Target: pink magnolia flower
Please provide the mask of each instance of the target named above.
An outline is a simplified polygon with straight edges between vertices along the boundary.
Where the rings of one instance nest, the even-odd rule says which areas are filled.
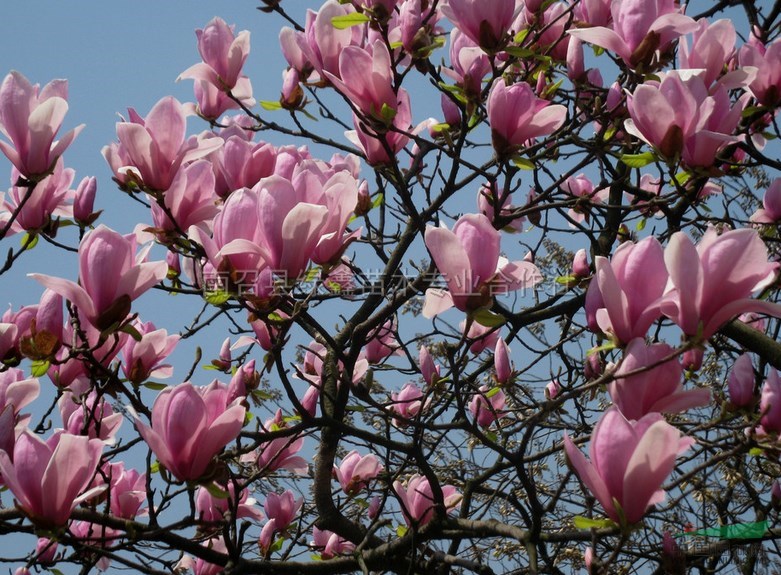
[[[419,352],[419,365],[424,381],[429,385],[435,385],[441,376],[441,366],[435,363],[426,345],[421,345]]]
[[[192,66],[180,74],[179,79],[185,78],[206,81],[221,90],[230,91],[236,86],[241,76],[242,69],[250,50],[250,32],[245,30],[240,32],[236,37],[234,33],[234,27],[226,24],[221,18],[216,17],[207,24],[205,28],[196,30],[197,43],[198,49],[203,61]]]
[[[426,299],[423,310],[424,317],[430,318],[454,306],[461,311],[472,312],[491,305],[494,295],[532,286],[538,283],[542,278],[538,269],[534,264],[524,261],[511,262],[500,256],[500,235],[484,214],[468,214],[460,218],[451,231],[443,227],[426,226],[425,242],[440,272],[447,282],[448,291],[430,288],[426,291]]]
[[[133,235],[123,236],[101,224],[86,234],[79,247],[79,284],[69,280],[40,274],[29,275],[46,287],[61,295],[73,303],[90,323],[102,331],[125,319],[130,311],[131,302],[164,278],[167,272],[166,262],[144,262],[148,250],[143,250],[136,256],[136,240]]]
[[[510,352],[509,348],[504,340],[498,337],[494,352],[494,366],[496,381],[501,384],[505,384],[509,383],[512,373],[512,365],[510,359]]]
[[[100,214],[102,210],[94,213],[94,202],[97,190],[97,182],[95,176],[82,178],[76,190],[74,197],[74,202],[72,207],[74,219],[81,225],[87,226],[92,224]]]
[[[107,445],[111,445],[115,442],[114,438],[123,420],[123,413],[115,413],[109,402],[103,396],[99,396],[95,390],[87,390],[75,390],[69,389],[65,391],[58,401],[59,408],[65,430],[69,433],[76,435],[84,435],[104,441]]]
[[[227,404],[227,389],[214,383],[206,387],[198,388],[186,382],[174,387],[169,387],[160,392],[152,408],[151,427],[136,418],[136,428],[165,468],[180,481],[197,480],[205,474],[213,458],[229,443],[237,437],[244,423],[245,407],[237,400]]]
[[[469,410],[479,426],[485,428],[489,427],[493,422],[498,420],[507,414],[504,410],[505,404],[505,393],[499,388],[491,388],[484,384],[473,397],[469,404]]]
[[[471,353],[478,355],[487,349],[494,348],[501,334],[499,329],[483,326],[476,322],[468,322],[465,320],[458,324],[467,342],[469,342],[469,349]],[[466,329],[469,323],[468,330]]]
[[[700,73],[676,70],[666,73],[660,83],[647,82],[637,87],[627,103],[630,116],[624,123],[624,130],[654,147],[666,158],[672,160],[679,158],[688,166],[712,166],[718,152],[727,144],[739,141],[738,137],[732,135],[740,120],[743,109],[749,97],[745,94],[733,106],[726,86],[720,85],[710,92]]]
[[[34,179],[47,173],[52,169],[56,161],[85,126],[81,125],[65,134],[59,141],[54,141],[68,109],[67,98],[67,80],[54,80],[39,91],[39,85],[32,85],[20,72],[12,71],[5,78],[0,88],[0,132],[9,139],[10,143],[0,140],[0,150],[25,177]]]
[[[488,52],[492,53],[501,49],[507,41],[506,37],[520,8],[520,4],[513,0],[450,0],[441,7],[443,14],[462,32],[474,42]]]
[[[663,249],[657,240],[651,236],[637,243],[627,242],[618,247],[610,260],[600,256],[595,258],[596,273],[589,286],[585,306],[589,327],[593,330],[612,334],[619,342],[626,343],[637,337],[644,337],[650,326],[661,314],[659,310],[659,301],[665,290],[668,276],[665,266]]]
[[[194,137],[186,140],[186,119],[184,109],[179,101],[170,96],[159,100],[144,119],[133,110],[129,110],[129,121],[118,122],[116,129],[119,143],[104,147],[102,153],[118,179],[124,183],[134,180],[141,182],[147,189],[161,192],[169,189],[177,172],[182,165],[206,156],[221,146],[224,141],[218,137],[212,137],[201,139]]]
[[[272,492],[268,493],[264,506],[265,513],[269,520],[275,522],[275,528],[277,532],[281,532],[287,529],[295,519],[299,512],[303,504],[303,497],[296,498],[292,491],[286,490],[282,495]]]
[[[45,537],[40,537],[37,541],[35,553],[35,560],[40,566],[49,567],[55,564],[57,559],[56,556],[58,548],[58,544],[56,540]]]
[[[397,427],[402,427],[406,425],[408,420],[416,418],[421,412],[426,410],[430,404],[431,398],[426,398],[423,392],[414,383],[409,383],[404,386],[400,392],[395,392],[391,393],[391,403],[388,408],[400,417],[392,420]]]
[[[169,335],[165,329],[156,329],[153,323],[137,321],[133,326],[141,336],[141,340],[137,341],[133,338],[128,338],[121,350],[123,358],[121,365],[123,373],[128,380],[137,385],[151,378],[169,378],[173,373],[173,366],[162,363],[174,350],[180,339],[179,335]]]
[[[301,451],[304,441],[304,437],[294,436],[283,436],[261,442],[256,454],[250,454],[256,461],[260,472],[269,473],[279,469],[287,469],[296,474],[301,475],[307,474],[309,469],[307,460],[297,454]],[[268,432],[283,430],[286,426],[281,409],[278,409],[274,417],[264,422],[263,429]]]
[[[387,127],[379,124],[371,126],[354,114],[353,119],[355,130],[345,132],[345,136],[362,151],[368,163],[373,166],[390,164],[396,154],[404,148],[409,140],[412,118],[409,95],[405,89],[399,88],[397,103],[394,112],[388,115],[392,117]]]
[[[546,397],[546,399],[551,400],[555,398],[559,394],[561,390],[561,385],[558,379],[553,379],[546,385],[544,393]]]
[[[453,512],[462,499],[462,496],[454,485],[441,485],[442,501],[436,501],[431,487],[427,478],[419,475],[414,475],[407,482],[406,488],[399,480],[394,482],[393,489],[397,496],[407,525],[423,526],[433,519],[435,505],[442,505],[446,513]]]
[[[590,267],[588,263],[588,257],[585,249],[579,249],[576,253],[573,259],[572,268],[572,273],[576,278],[581,279],[588,277],[591,273]]]
[[[567,115],[567,108],[562,105],[551,105],[549,101],[538,98],[530,86],[524,82],[516,83],[508,87],[500,77],[493,84],[487,101],[488,117],[491,128],[493,146],[499,157],[505,158],[515,153],[531,139],[550,135],[562,125]]]
[[[740,67],[755,67],[756,75],[749,85],[749,89],[759,103],[766,106],[774,107],[781,103],[781,41],[777,40],[766,46],[752,33],[749,40],[739,49],[738,58]]]
[[[767,248],[755,230],[746,228],[728,231],[719,235],[715,228],[709,227],[696,248],[687,235],[680,231],[673,235],[665,251],[665,262],[670,274],[671,287],[667,291],[661,304],[661,311],[678,325],[689,338],[702,342],[707,340],[724,324],[744,312],[757,312],[779,317],[781,313],[781,306],[766,301],[750,299],[752,293],[763,289],[774,282],[779,264],[769,262]]]
[[[761,415],[760,424],[756,430],[758,434],[763,435],[773,433],[777,434],[781,433],[781,380],[776,369],[770,368],[768,375],[762,387],[760,401],[760,413]]]
[[[345,493],[352,496],[366,488],[370,482],[376,478],[383,469],[383,467],[374,454],[370,454],[362,456],[356,451],[352,451],[343,458],[339,466],[334,465],[333,473]]]
[[[259,522],[264,516],[263,512],[254,504],[258,503],[254,498],[250,498],[248,490],[242,489],[237,501],[235,483],[231,481],[227,484],[227,488],[223,485],[215,485],[216,488],[223,492],[228,492],[226,497],[214,497],[206,487],[200,487],[196,495],[195,506],[197,517],[202,521],[209,523],[220,523],[226,520],[230,520],[230,516],[235,512],[236,519],[249,518]]]
[[[104,473],[110,487],[110,510],[113,515],[127,519],[133,519],[140,514],[146,513],[140,508],[146,500],[146,474],[140,473],[134,469],[126,469],[123,462],[105,464],[102,471],[96,478]]]
[[[170,187],[159,201],[152,203],[151,209],[154,227],[161,232],[169,232],[186,231],[192,226],[210,226],[213,218],[217,215],[219,209],[216,204],[217,197],[215,193],[215,177],[211,163],[206,160],[199,160],[180,168],[174,177]]]
[[[750,218],[751,222],[762,224],[772,224],[781,221],[781,178],[776,178],[765,191],[763,198],[763,208],[758,209]]]
[[[442,73],[455,81],[457,85],[463,88],[468,99],[479,99],[482,89],[482,79],[491,72],[491,64],[487,55],[469,36],[462,32],[457,27],[450,32],[450,68],[442,67]]]
[[[40,392],[40,385],[37,378],[26,378],[25,374],[22,370],[15,368],[10,368],[0,373],[0,413],[9,407],[17,426],[24,426],[29,418],[29,416],[20,417],[21,410],[34,401],[38,396]]]
[[[590,218],[590,208],[592,203],[602,203],[608,199],[609,193],[609,188],[603,188],[595,191],[594,185],[586,175],[582,173],[575,176],[568,177],[561,185],[561,189],[578,199],[576,205],[568,211],[569,217],[576,222],[588,222]]]
[[[374,364],[379,363],[391,355],[396,354],[402,354],[401,349],[394,333],[397,328],[395,318],[391,318],[367,337],[367,342],[363,349],[367,362]]]
[[[10,218],[12,213],[16,212],[16,218],[9,229],[9,234],[25,231],[35,232],[47,228],[53,219],[60,218],[70,218],[73,214],[73,207],[69,204],[75,197],[75,191],[70,189],[75,175],[74,169],[65,168],[61,158],[58,158],[52,167],[52,172],[44,178],[40,180],[32,190],[25,186],[12,186],[4,202],[0,196],[0,224],[5,224]],[[14,168],[12,172],[12,181],[17,181],[19,174]]]
[[[330,559],[340,555],[350,555],[355,549],[355,544],[330,531],[322,530],[315,526],[313,529],[313,540],[310,545],[315,549],[320,551],[320,557],[324,560]]]
[[[254,142],[239,135],[226,136],[224,145],[210,157],[216,173],[215,191],[219,197],[226,198],[231,192],[244,188],[253,188],[261,179],[274,175],[277,156],[277,151],[271,144],[264,142]]]
[[[684,36],[680,43],[679,57],[680,61],[679,68],[684,69],[704,69],[704,84],[709,87],[723,75],[725,64],[731,61],[735,53],[735,46],[737,38],[736,32],[731,20],[722,19],[712,23],[704,18],[697,21],[697,27],[693,32],[693,40],[690,47]],[[731,85],[727,87],[736,87]]]
[[[607,410],[592,431],[590,451],[591,461],[587,460],[565,432],[564,445],[567,457],[586,488],[596,497],[610,519],[623,525],[631,525],[641,521],[649,506],[664,501],[665,493],[659,488],[674,469],[676,457],[694,444],[693,438],[681,437],[680,432],[666,422],[659,413],[649,413],[636,422],[629,421],[616,408]]]
[[[616,53],[630,68],[635,68],[642,64],[648,64],[656,50],[663,51],[677,38],[696,29],[695,21],[680,13],[680,9],[673,0],[626,0],[619,2],[612,2],[611,9],[613,24],[612,30],[601,25],[588,28],[570,29],[569,34]],[[599,20],[606,19],[600,15]]]
[[[510,203],[511,198],[511,194],[502,194],[495,184],[484,184],[478,193],[477,207],[479,212],[485,215],[493,224],[496,229],[500,229],[506,232],[518,232],[522,231],[525,218],[522,216],[516,216],[515,213],[518,207]]]
[[[13,494],[19,506],[33,522],[40,526],[49,528],[62,526],[67,522],[73,509],[82,502],[102,491],[102,487],[86,490],[95,472],[101,457],[103,444],[100,440],[59,432],[44,441],[28,430],[23,430],[15,442],[13,463],[5,451],[0,450],[0,472],[6,485]]]
[[[750,353],[742,353],[735,362],[728,376],[728,384],[729,400],[732,405],[739,408],[750,407],[755,403],[755,373],[752,364]]]
[[[629,342],[621,362],[609,387],[610,396],[616,406],[627,419],[638,420],[648,413],[656,412],[665,413],[678,413],[690,408],[707,405],[710,400],[710,391],[705,389],[684,390],[681,383],[683,369],[679,361],[673,357],[674,349],[663,343],[648,345],[639,337]],[[633,375],[623,375],[635,371],[641,371]]]

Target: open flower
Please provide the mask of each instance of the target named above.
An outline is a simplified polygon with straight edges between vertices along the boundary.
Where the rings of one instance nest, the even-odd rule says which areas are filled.
[[[666,422],[659,413],[651,413],[636,421],[629,421],[616,408],[606,411],[592,432],[590,452],[591,461],[587,460],[568,435],[564,434],[564,447],[570,462],[583,483],[599,501],[609,518],[622,525],[632,525],[641,520],[649,506],[663,501],[666,495],[660,487],[674,469],[676,457],[695,443],[693,439],[681,436],[678,430]]]

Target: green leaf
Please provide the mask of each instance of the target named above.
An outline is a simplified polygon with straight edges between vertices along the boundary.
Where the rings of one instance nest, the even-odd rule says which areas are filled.
[[[63,575],[62,571],[56,568],[49,568],[50,573],[53,575]]]
[[[259,105],[264,109],[268,111],[276,111],[282,109],[281,103],[277,101],[272,101],[264,100],[259,102]]]
[[[521,47],[509,46],[505,48],[505,52],[506,52],[512,56],[521,59],[533,57],[535,55],[535,51],[531,49]]]
[[[273,399],[273,395],[269,393],[262,390],[257,389],[252,391],[252,396],[260,401],[265,401]]]
[[[443,82],[438,82],[438,87],[443,90],[453,95],[456,100],[463,104],[469,103],[462,87],[453,85],[449,85]]]
[[[360,405],[349,405],[344,408],[348,411],[361,413],[366,411],[365,407]]]
[[[692,173],[685,171],[683,171],[676,174],[673,179],[671,183],[673,185],[677,184],[681,186],[685,185],[686,183],[690,181],[692,177]]]
[[[153,390],[158,391],[160,391],[169,387],[165,384],[156,382],[147,382],[143,384],[143,387]]]
[[[586,530],[594,528],[600,529],[615,527],[616,525],[611,519],[593,519],[582,516],[574,516],[574,525],[576,529]]]
[[[563,79],[559,80],[553,84],[547,87],[544,92],[544,96],[550,96],[555,93],[558,89],[563,83]]]
[[[211,292],[207,292],[204,294],[204,298],[208,303],[217,306],[223,305],[232,298],[230,293],[226,291],[215,291]]]
[[[136,342],[140,342],[142,340],[142,336],[134,326],[128,323],[127,323],[119,330],[131,336]]]
[[[605,52],[605,49],[599,46],[593,45],[592,44],[592,49],[594,53],[595,56],[597,57],[601,55]]]
[[[408,531],[407,527],[403,525],[399,525],[396,530],[396,533],[398,537],[404,537]]]
[[[252,412],[247,410],[246,412],[245,410],[245,415],[244,419],[243,426],[245,426],[251,422],[254,418],[255,416]]]
[[[608,342],[600,346],[592,348],[588,350],[587,355],[589,356],[593,355],[602,351],[609,351],[615,349],[616,345],[612,342]]]
[[[754,447],[749,450],[749,455],[754,456],[760,456],[764,455],[765,451],[763,448],[758,447]]]
[[[620,161],[631,168],[641,168],[654,162],[655,158],[654,154],[651,152],[646,152],[639,154],[624,154],[620,157]]]
[[[218,499],[228,499],[229,495],[229,492],[220,488],[219,486],[214,483],[208,483],[205,487],[209,494]]]
[[[24,249],[29,250],[33,249],[37,245],[40,237],[36,234],[25,233],[21,239],[21,245]]]
[[[617,128],[615,125],[611,125],[605,132],[603,138],[606,142],[607,141],[611,140],[616,133],[617,132]]]
[[[485,398],[490,398],[492,397],[501,391],[502,390],[498,387],[493,387],[486,393],[484,395]]]
[[[384,198],[384,194],[380,193],[379,192],[375,198],[372,203],[372,208],[375,208],[383,204]]]
[[[34,377],[40,377],[44,376],[47,372],[50,366],[50,362],[47,360],[34,360],[31,365],[31,375]]]
[[[393,42],[389,44],[390,48],[393,50],[403,47],[403,43],[400,41],[396,42]]]
[[[513,39],[513,42],[518,44],[522,44],[527,36],[529,32],[529,28],[526,28],[517,33]]]
[[[491,328],[501,326],[507,321],[503,316],[496,314],[485,308],[476,311],[472,316],[474,320],[482,326]]]
[[[555,279],[555,283],[562,285],[569,285],[573,283],[578,281],[578,277],[571,275],[565,276],[560,276]]]
[[[341,30],[349,28],[354,26],[363,24],[370,21],[370,18],[365,14],[357,12],[334,17],[331,19],[331,23],[334,28]]]
[[[520,169],[525,170],[535,170],[535,165],[531,160],[517,156],[512,158],[513,164]]]
[[[160,465],[159,461],[156,461],[150,465],[150,473],[155,474],[155,473],[159,473],[160,469]]]
[[[638,231],[642,231],[644,230],[646,226],[647,220],[646,218],[642,218],[636,225],[637,232]]]
[[[396,109],[391,107],[387,104],[383,103],[380,113],[381,117],[386,124],[391,124],[393,121],[397,113]]]

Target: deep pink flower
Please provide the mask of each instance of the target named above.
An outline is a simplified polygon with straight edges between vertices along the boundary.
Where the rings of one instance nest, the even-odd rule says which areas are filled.
[[[136,256],[136,238],[132,235],[124,236],[102,225],[86,234],[79,247],[79,284],[69,280],[40,274],[29,274],[37,281],[72,302],[90,323],[100,330],[104,330],[125,319],[130,311],[131,302],[164,278],[167,272],[166,262],[145,262],[146,250]]]
[[[524,261],[510,262],[500,256],[500,235],[484,214],[468,214],[459,219],[452,231],[442,227],[426,226],[425,242],[438,268],[448,285],[448,291],[431,288],[427,290],[423,313],[424,317],[432,317],[453,306],[462,311],[472,312],[491,305],[494,295],[532,286],[542,280],[538,269],[534,264]]]
[[[141,334],[141,340],[137,341],[133,338],[129,338],[121,350],[123,358],[121,365],[124,376],[133,383],[137,385],[151,378],[169,378],[173,373],[173,366],[162,363],[173,352],[181,337],[175,334],[169,336],[165,329],[156,329],[152,322],[143,323],[139,321],[132,326]]]
[[[732,405],[739,408],[749,407],[753,405],[755,401],[755,374],[750,355],[749,353],[743,353],[738,357],[729,373],[728,380],[728,384],[729,400]]]
[[[374,454],[370,454],[362,456],[356,451],[352,451],[343,458],[339,466],[334,465],[333,473],[345,493],[352,496],[366,488],[370,482],[376,478],[383,469],[383,467]]]
[[[586,28],[572,28],[568,32],[582,40],[615,52],[629,66],[633,68],[650,62],[652,56],[657,50],[664,51],[670,43],[682,35],[695,30],[697,25],[693,19],[680,13],[680,9],[673,0],[624,0],[611,3],[612,29],[602,25]],[[607,18],[602,14],[595,18],[594,23]]]
[[[155,400],[152,410],[151,427],[136,418],[136,427],[157,457],[169,472],[181,481],[197,480],[203,476],[212,460],[225,446],[237,437],[244,423],[245,407],[237,400],[227,404],[227,389],[214,383],[204,388],[197,388],[187,382],[180,385],[164,389]]]
[[[462,32],[478,45],[489,52],[494,52],[502,48],[506,42],[506,37],[520,8],[520,4],[514,0],[451,0],[440,7],[443,14]]]
[[[700,73],[673,70],[665,74],[660,83],[647,82],[637,87],[627,103],[630,116],[624,123],[625,130],[657,149],[661,155],[670,160],[680,158],[688,166],[712,166],[717,154],[725,145],[739,141],[739,137],[732,135],[740,120],[743,109],[749,99],[746,94],[733,105],[726,87],[720,84],[710,92]]]
[[[237,85],[246,59],[250,51],[250,32],[245,30],[235,35],[233,26],[229,26],[220,17],[216,17],[207,24],[205,28],[196,30],[197,42],[198,49],[203,61],[190,67],[180,75],[179,79],[185,78],[205,81],[222,90],[230,91]]]
[[[45,442],[30,431],[24,430],[20,434],[15,443],[13,462],[5,451],[0,450],[0,473],[19,505],[33,522],[40,526],[49,528],[62,526],[67,522],[73,509],[83,501],[103,490],[101,486],[85,492],[94,474],[101,457],[103,442],[97,439],[58,432]]]
[[[303,498],[296,498],[292,491],[286,490],[282,495],[272,492],[268,493],[264,506],[265,513],[269,520],[275,521],[275,527],[277,532],[284,531],[294,520],[298,514],[303,504]]]
[[[218,137],[200,138],[193,137],[186,140],[186,118],[184,109],[179,101],[170,96],[159,100],[144,119],[131,109],[128,120],[116,124],[116,130],[119,143],[104,147],[103,154],[118,179],[124,183],[134,179],[140,181],[147,189],[162,192],[169,188],[180,166],[206,156],[221,146],[224,141]]]
[[[391,395],[391,402],[389,409],[400,417],[393,419],[394,424],[398,427],[402,427],[407,425],[407,421],[416,418],[421,412],[426,410],[430,404],[431,398],[426,398],[423,392],[413,383],[407,383],[399,393],[393,392]]]
[[[488,97],[488,117],[491,128],[493,145],[498,156],[505,158],[517,152],[525,143],[534,138],[550,135],[562,125],[567,115],[567,108],[562,105],[551,105],[549,101],[538,98],[528,83],[520,82],[507,86],[502,78],[498,78],[493,84]]]
[[[687,235],[681,232],[674,234],[665,251],[665,262],[670,274],[671,288],[667,291],[661,304],[661,311],[678,325],[689,338],[702,342],[707,340],[725,323],[744,312],[758,312],[781,317],[781,306],[761,300],[751,299],[752,293],[763,289],[774,282],[779,264],[769,262],[767,248],[755,230],[746,228],[728,231],[719,235],[715,228],[709,227],[696,248]]]
[[[315,526],[313,529],[313,540],[310,546],[319,551],[321,559],[326,560],[341,555],[350,555],[355,549],[355,544],[330,531],[322,530]]]
[[[68,109],[66,80],[54,80],[39,91],[39,85],[33,85],[19,72],[13,71],[6,76],[0,88],[0,132],[9,139],[11,143],[0,140],[0,150],[25,177],[34,179],[50,171],[56,161],[85,126],[81,125],[67,133],[58,142],[54,140]]]
[[[249,454],[256,462],[261,473],[269,473],[279,469],[287,469],[296,474],[301,475],[306,474],[309,469],[307,460],[297,454],[301,451],[305,438],[296,436],[288,437],[283,436],[261,442],[256,454]],[[284,429],[286,424],[279,408],[274,417],[264,422],[263,427],[265,431],[272,432]]]
[[[496,381],[501,384],[505,384],[509,383],[512,373],[512,365],[510,359],[510,352],[509,348],[504,340],[498,337],[494,352],[494,366]]]
[[[468,407],[478,426],[485,428],[489,427],[493,422],[498,420],[507,414],[504,410],[505,404],[505,393],[499,388],[491,388],[483,384],[471,400]]]
[[[623,525],[631,525],[641,521],[649,506],[664,501],[665,493],[659,488],[674,469],[676,457],[685,451],[694,443],[693,439],[681,436],[678,430],[666,422],[659,413],[651,413],[634,422],[630,422],[617,409],[613,408],[605,412],[592,433],[590,451],[591,461],[587,460],[565,432],[564,445],[569,461],[586,487],[598,500],[610,519]]]
[[[674,349],[663,343],[648,345],[639,337],[629,342],[621,362],[609,387],[610,396],[616,406],[627,419],[638,420],[648,413],[656,412],[665,413],[678,413],[690,408],[706,405],[710,402],[710,391],[705,389],[684,390],[681,383],[683,369],[679,361],[673,357]],[[646,370],[624,378],[623,374],[642,370]]]
[[[601,256],[595,257],[596,276],[590,283],[585,306],[589,328],[611,334],[620,342],[627,343],[636,337],[644,337],[650,326],[661,314],[659,310],[659,302],[667,284],[667,274],[662,247],[656,239],[652,236],[635,243],[627,242],[618,247],[610,260]]]
[[[413,525],[422,526],[429,522],[434,516],[434,507],[436,503],[442,504],[446,513],[455,511],[456,506],[460,503],[462,496],[454,485],[441,485],[443,501],[436,501],[428,479],[419,475],[414,475],[407,482],[406,488],[399,480],[394,482],[393,489],[397,496],[407,525]]]
[[[424,381],[429,385],[435,385],[441,376],[440,374],[441,366],[435,363],[428,349],[425,345],[421,345],[419,352],[419,365]]]

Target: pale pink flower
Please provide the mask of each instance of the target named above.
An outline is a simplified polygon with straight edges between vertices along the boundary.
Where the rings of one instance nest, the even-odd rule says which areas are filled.
[[[462,499],[462,496],[454,485],[441,485],[442,501],[436,501],[428,479],[419,475],[414,475],[407,482],[406,488],[399,480],[394,482],[393,489],[397,496],[407,525],[423,526],[433,519],[435,505],[441,505],[446,513],[453,512]]]
[[[66,80],[54,80],[39,90],[39,85],[32,85],[20,72],[12,71],[5,78],[0,88],[0,133],[10,140],[10,143],[0,140],[0,150],[25,177],[35,179],[47,173],[53,168],[54,164],[84,127],[81,125],[65,134],[58,142],[54,140],[68,110],[67,97],[68,88]]]
[[[334,465],[333,473],[345,493],[352,496],[366,488],[370,482],[374,480],[384,468],[374,454],[370,454],[362,456],[356,451],[352,451],[343,458],[339,466]]]
[[[471,400],[468,407],[478,426],[485,428],[489,427],[493,422],[505,416],[505,393],[499,388],[491,388],[483,384]]]
[[[602,506],[609,518],[623,525],[632,525],[640,521],[650,506],[664,501],[666,495],[660,486],[674,470],[676,457],[691,447],[693,439],[681,436],[678,430],[666,422],[659,413],[649,413],[638,421],[630,422],[617,409],[613,408],[605,412],[592,433],[590,450],[591,460],[589,462],[565,432],[564,447],[569,460],[581,480]]]
[[[772,224],[781,221],[781,178],[776,178],[765,191],[763,198],[763,208],[758,209],[750,218],[751,222],[762,224]]]
[[[174,373],[171,365],[162,363],[173,352],[180,339],[179,335],[169,335],[165,329],[156,329],[153,323],[136,321],[133,326],[141,336],[141,340],[137,341],[133,338],[128,338],[121,350],[123,358],[121,365],[123,373],[128,380],[137,385],[151,378],[168,378]]]
[[[728,386],[729,400],[732,405],[739,408],[750,407],[755,403],[755,374],[750,355],[749,353],[743,353],[738,357],[728,375]]]
[[[320,551],[320,557],[324,560],[330,559],[340,555],[350,555],[355,549],[355,544],[330,531],[322,530],[315,526],[313,529],[313,540],[310,545],[314,549]]]

